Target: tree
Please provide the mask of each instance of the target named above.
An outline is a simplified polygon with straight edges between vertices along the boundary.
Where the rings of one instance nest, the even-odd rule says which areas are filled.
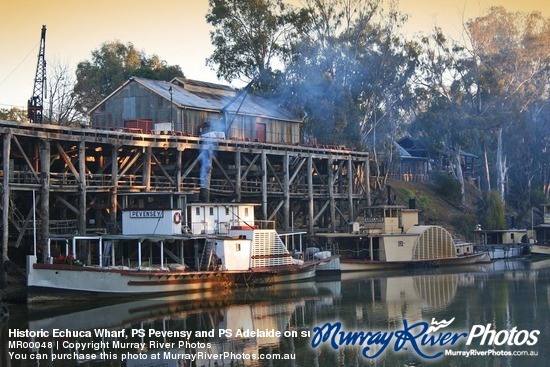
[[[44,114],[45,122],[52,124],[56,124],[65,126],[74,125],[85,122],[85,118],[76,108],[76,97],[74,91],[75,80],[71,73],[68,64],[55,61],[49,63],[49,74],[47,85],[47,96]]]
[[[28,122],[29,120],[27,116],[27,111],[25,110],[20,109],[16,107],[13,107],[9,109],[4,108],[0,108],[0,120],[3,120],[19,122]]]
[[[419,66],[415,77],[416,95],[420,97],[419,109],[414,124],[419,134],[427,140],[435,156],[447,156],[453,177],[460,183],[461,203],[465,206],[464,189],[464,177],[462,169],[462,154],[464,150],[472,149],[477,137],[477,131],[475,125],[475,101],[474,97],[475,83],[468,75],[471,65],[469,58],[462,46],[444,36],[440,29],[436,28],[431,35],[422,37],[421,41],[422,49]]]
[[[506,201],[510,182],[519,189],[516,193],[518,203],[525,202],[525,208],[531,207],[529,202],[532,180],[542,168],[542,163],[539,159],[541,148],[544,144],[544,133],[540,134],[540,125],[544,123],[540,112],[548,103],[550,84],[550,18],[545,18],[539,13],[511,13],[500,7],[492,7],[487,14],[470,21],[465,25],[471,44],[470,52],[475,65],[477,93],[479,115],[485,130],[491,134],[496,142],[496,165],[497,187],[503,201]],[[509,180],[511,175],[515,177],[514,181]]]
[[[286,46],[288,38],[292,33],[296,19],[303,15],[293,12],[292,8],[281,0],[209,0],[209,11],[206,16],[206,20],[215,28],[210,34],[211,41],[215,48],[214,52],[207,60],[208,65],[217,68],[217,76],[230,82],[235,79],[241,79],[248,82],[254,79],[261,79],[268,80],[271,74],[276,72],[276,65],[282,66],[287,50]]]
[[[498,192],[494,190],[492,190],[487,193],[486,200],[486,212],[484,216],[485,220],[485,225],[486,229],[493,230],[505,229],[506,225],[505,220],[505,213],[504,204]]]
[[[284,97],[290,106],[306,115],[305,126],[321,142],[329,144],[344,144],[348,146],[362,148],[369,145],[376,157],[377,148],[383,147],[386,158],[391,157],[394,138],[399,129],[398,120],[406,115],[406,104],[411,101],[408,83],[416,64],[415,44],[404,41],[398,33],[406,18],[392,9],[385,11],[381,1],[309,0],[304,2],[310,22],[299,27],[303,32],[292,44],[291,61],[285,71]]]
[[[144,76],[148,78],[167,81],[177,76],[183,76],[180,66],[169,66],[156,55],[149,57],[143,52],[137,50],[132,43],[123,44],[119,41],[113,41],[102,44],[100,48],[92,51],[92,59],[84,61],[79,63],[76,70],[76,82],[74,90],[77,100],[76,109],[85,114],[96,105],[132,76]]]

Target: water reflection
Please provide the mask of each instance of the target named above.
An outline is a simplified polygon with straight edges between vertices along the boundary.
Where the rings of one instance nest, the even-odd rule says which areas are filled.
[[[313,350],[307,333],[313,328],[327,322],[340,321],[349,330],[400,330],[404,319],[408,322],[455,319],[453,329],[469,331],[473,325],[492,324],[495,330],[508,330],[515,326],[519,330],[540,329],[538,345],[526,349],[538,351],[539,357],[443,357],[437,364],[457,366],[539,366],[550,354],[547,341],[550,334],[550,261],[535,262],[519,260],[497,262],[481,266],[379,274],[367,273],[344,274],[341,279],[283,285],[261,289],[219,290],[204,294],[181,295],[116,304],[59,305],[52,307],[26,309],[22,307],[12,308],[9,323],[2,328],[1,354],[4,366],[76,365],[76,361],[51,361],[51,354],[61,353],[70,354],[77,350],[74,345],[36,350],[48,356],[46,361],[30,360],[33,350],[9,348],[8,340],[32,341],[32,338],[9,338],[6,329],[51,330],[125,330],[127,338],[112,335],[75,338],[47,338],[56,341],[104,342],[102,351],[118,355],[116,360],[111,354],[107,361],[78,361],[82,364],[97,366],[305,366],[385,366],[428,365],[411,351],[396,353],[389,351],[375,360],[368,360],[361,356],[361,349],[354,347],[335,349],[326,346]],[[290,360],[253,360],[243,356],[290,355]],[[25,353],[27,360],[9,359],[9,352]],[[128,361],[120,361],[124,354],[142,357]],[[189,339],[169,332],[193,332]],[[513,351],[519,347],[505,345],[497,349]],[[463,344],[452,348],[458,350],[471,350]],[[149,335],[149,330],[156,330],[156,336]],[[80,347],[79,352],[94,351]],[[144,330],[144,336],[135,331]]]

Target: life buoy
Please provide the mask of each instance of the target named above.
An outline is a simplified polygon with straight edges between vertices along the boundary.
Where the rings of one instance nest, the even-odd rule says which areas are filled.
[[[182,220],[182,214],[179,212],[175,212],[173,216],[173,220],[175,224],[180,224]]]

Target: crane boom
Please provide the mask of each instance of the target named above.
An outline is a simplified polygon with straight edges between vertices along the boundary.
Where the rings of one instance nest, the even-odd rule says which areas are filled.
[[[46,26],[43,24],[41,32],[40,46],[39,50],[35,77],[32,97],[28,101],[27,108],[28,106],[28,115],[30,122],[39,123],[43,123],[43,116],[44,96],[46,88],[46,69],[45,50],[46,30]]]

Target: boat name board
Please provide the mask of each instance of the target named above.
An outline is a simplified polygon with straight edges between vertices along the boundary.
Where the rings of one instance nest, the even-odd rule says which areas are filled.
[[[142,210],[138,211],[130,211],[130,218],[163,218],[164,214],[165,213],[161,210]]]
[[[384,219],[381,217],[368,217],[364,219],[365,223],[380,223],[384,222]]]

